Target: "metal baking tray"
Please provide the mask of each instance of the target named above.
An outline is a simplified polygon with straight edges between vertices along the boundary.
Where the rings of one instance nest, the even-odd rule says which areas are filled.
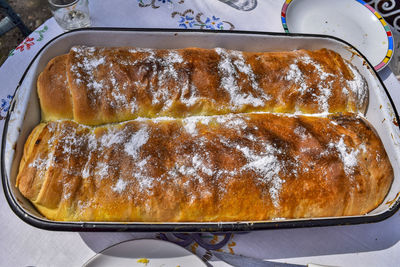
[[[144,231],[205,232],[242,231],[299,227],[324,226],[375,222],[383,220],[391,216],[400,208],[400,130],[397,122],[399,118],[385,86],[369,62],[351,45],[337,38],[318,35],[289,34],[258,32],[158,29],[85,28],[68,32],[58,36],[49,42],[40,50],[26,70],[17,88],[6,119],[2,138],[1,169],[3,186],[6,198],[11,208],[22,220],[36,227],[51,230],[82,231]],[[174,48],[195,47],[212,48],[219,47],[247,51],[280,51],[300,49],[312,49],[327,48],[335,51],[355,65],[368,82],[369,88],[369,106],[365,115],[368,121],[374,126],[382,140],[394,170],[395,178],[389,193],[381,205],[367,214],[358,216],[332,217],[244,222],[240,221],[211,223],[195,222],[164,223],[122,222],[58,222],[49,220],[40,215],[30,202],[24,198],[15,186],[16,178],[25,140],[31,131],[40,121],[40,108],[36,91],[36,81],[39,74],[53,57],[68,52],[73,45],[104,46],[124,46],[158,48]]]

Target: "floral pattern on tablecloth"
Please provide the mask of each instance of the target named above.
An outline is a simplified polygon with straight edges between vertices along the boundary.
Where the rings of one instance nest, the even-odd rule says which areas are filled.
[[[230,22],[222,19],[214,14],[206,15],[202,12],[197,12],[192,9],[187,9],[182,12],[178,11],[174,11],[170,14],[172,19],[176,20],[176,24],[178,28],[189,29],[198,29],[221,30],[232,30],[236,27]],[[162,6],[166,6],[171,9],[175,7],[179,8],[179,5],[185,3],[184,0],[138,0],[138,6],[143,8],[150,7],[154,9],[160,8]]]
[[[12,96],[11,95],[7,95],[7,96],[1,99],[0,102],[0,120],[6,119],[5,118],[10,107],[11,102],[12,98]]]
[[[205,16],[201,12],[196,14],[192,9],[188,9],[181,13],[176,11],[171,14],[171,18],[177,18],[178,25],[180,28],[189,29],[195,28],[215,30],[221,30],[225,29],[232,30],[235,28],[231,22],[225,21],[215,16]]]
[[[30,48],[35,45],[35,41],[41,42],[44,38],[44,33],[48,30],[48,26],[44,24],[43,28],[39,29],[35,31],[29,36],[24,39],[21,43],[20,45],[19,45],[9,53],[9,57],[15,55],[16,50],[17,51],[22,52],[32,49]]]
[[[49,37],[49,26],[45,24],[40,27],[34,31],[19,44],[15,49],[11,50],[8,56],[9,57],[15,58],[15,60],[23,62],[27,65],[37,50],[46,43],[42,40],[47,40],[52,37],[50,33]],[[13,97],[11,96],[12,91],[6,90],[0,95],[0,120],[4,120],[10,107],[11,102]],[[22,70],[25,69],[25,65],[18,64]],[[10,87],[11,90],[15,90],[15,87]],[[38,45],[41,41],[43,44]],[[19,54],[22,57],[18,57]],[[21,73],[17,75],[22,75]],[[36,47],[33,49],[31,48]]]

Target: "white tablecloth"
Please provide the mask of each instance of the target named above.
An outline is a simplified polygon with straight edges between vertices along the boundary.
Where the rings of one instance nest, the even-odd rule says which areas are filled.
[[[300,264],[315,263],[340,266],[400,266],[400,215],[398,211],[394,216],[382,222],[370,224],[313,228],[259,231],[245,234],[236,234],[223,249],[223,251],[259,258],[277,260]],[[258,5],[253,11],[245,12],[236,10],[216,0],[135,0],[95,1],[91,0],[89,5],[91,14],[92,26],[116,27],[169,28],[217,28],[240,30],[253,30],[283,32],[280,20],[280,11],[284,0],[258,0]],[[157,233],[85,233],[53,232],[37,229],[21,221],[10,209],[1,190],[0,197],[0,266],[80,266],[97,252],[111,245],[124,240],[147,237],[156,238]],[[37,51],[47,42],[62,32],[61,28],[55,23],[54,19],[49,19],[35,31],[14,50],[0,69],[0,118],[0,127],[2,128],[11,97],[25,69]],[[400,85],[390,70],[387,68],[379,73],[389,91],[398,109],[400,108]],[[206,253],[203,249],[193,244],[186,248],[202,256]],[[223,262],[211,258],[211,264],[215,266],[225,266]]]

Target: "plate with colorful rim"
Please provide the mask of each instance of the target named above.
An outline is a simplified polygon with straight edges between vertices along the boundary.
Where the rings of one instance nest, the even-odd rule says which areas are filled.
[[[201,259],[184,248],[170,242],[154,239],[136,239],[138,240],[133,240],[122,242],[107,248],[93,257],[82,266],[89,267],[117,266],[121,267],[128,266],[130,267],[137,266],[143,267],[162,266],[166,267],[171,266],[175,267],[178,266],[185,267],[183,266],[203,267],[207,266]]]
[[[383,69],[389,62],[394,52],[394,45],[392,33],[389,26],[378,12],[374,10],[371,6],[360,0],[286,0],[282,8],[281,15],[281,22],[286,33],[307,33],[328,35],[337,37],[346,41],[351,44],[364,54],[377,71]]]

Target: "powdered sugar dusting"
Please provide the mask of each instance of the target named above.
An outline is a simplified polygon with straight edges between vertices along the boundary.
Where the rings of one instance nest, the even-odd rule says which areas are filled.
[[[197,135],[197,131],[196,126],[197,121],[192,119],[186,119],[182,122],[185,124],[183,124],[186,131],[187,132],[192,135]]]
[[[127,66],[132,62],[122,59],[117,64],[113,63],[113,59],[106,53],[107,49],[82,46],[76,46],[71,49],[74,53],[74,57],[71,63],[70,70],[74,77],[73,82],[78,86],[82,85],[87,91],[88,100],[91,106],[96,105],[104,104],[108,105],[115,110],[121,109],[124,110],[128,110],[133,114],[137,109],[136,98],[129,93],[130,90],[129,85],[126,80],[119,81],[116,77],[116,71],[120,70],[119,66],[113,66],[116,65],[126,63]],[[102,99],[102,95],[107,95],[109,99],[105,104]],[[108,72],[106,76],[103,75],[104,72]]]
[[[168,109],[172,102],[170,98],[175,92],[179,92],[180,88],[171,87],[170,80],[178,80],[178,74],[176,69],[175,64],[183,63],[183,59],[179,53],[175,50],[170,50],[164,56],[156,55],[154,50],[143,62],[150,64],[150,68],[152,69],[152,76],[156,78],[157,82],[157,86],[155,89],[151,82],[149,88],[152,93],[152,104],[164,103],[164,109]]]
[[[330,73],[324,71],[322,66],[318,63],[312,60],[309,55],[305,55],[298,60],[304,63],[308,65],[312,65],[318,73],[319,76],[322,81],[326,80],[329,77],[334,77],[334,75]]]
[[[39,157],[29,164],[28,167],[32,168],[36,168],[39,172],[46,172],[52,164],[54,153],[52,152],[48,154],[49,155],[45,158],[43,158]]]
[[[294,130],[294,133],[299,136],[302,140],[304,140],[308,138],[309,138],[310,135],[309,134],[305,128],[301,126],[297,126]]]
[[[316,133],[307,126],[307,119],[300,119],[292,115],[256,113],[190,117],[185,119],[162,118],[152,119],[141,119],[119,124],[111,124],[106,127],[88,127],[66,121],[49,123],[51,131],[57,141],[53,163],[55,168],[60,170],[60,177],[68,177],[62,181],[75,181],[73,186],[63,185],[64,199],[70,201],[77,201],[76,186],[87,186],[95,194],[114,196],[118,194],[124,194],[130,202],[151,209],[151,203],[147,203],[146,196],[178,197],[183,205],[197,205],[203,201],[216,201],[223,200],[225,196],[232,197],[232,189],[243,185],[243,180],[261,200],[278,211],[287,192],[285,186],[291,186],[291,181],[306,173],[316,175],[323,181],[329,174],[330,165],[337,169],[341,164],[346,175],[353,177],[358,169],[358,160],[360,153],[368,153],[369,149],[367,144],[362,143],[355,148],[351,146],[353,135],[337,135],[336,129],[342,127],[340,122],[331,124],[329,119],[319,118],[326,122],[326,134],[333,134],[332,143],[321,142],[320,133]],[[50,168],[45,156],[39,156],[28,166],[32,168]],[[284,116],[288,120],[287,127],[283,125],[279,130],[267,125],[281,120]],[[79,204],[83,210],[99,202],[83,199]],[[294,134],[298,136],[294,143],[287,141],[288,132],[295,124]],[[327,164],[325,170],[320,170],[319,160]],[[188,123],[194,125],[187,128]]]
[[[86,76],[88,89],[95,95],[100,95],[104,85],[102,81],[97,81],[95,77],[95,73],[97,69],[100,65],[104,65],[106,61],[103,56],[99,56],[95,53],[95,49],[92,47],[79,46],[75,46],[70,49],[75,52],[75,56],[77,60],[77,64],[72,64],[71,69],[72,73],[78,78],[78,81],[74,79],[77,84],[81,83],[81,72]]]
[[[120,177],[117,182],[112,188],[113,191],[118,193],[122,193],[125,189],[128,183],[122,179]]]
[[[366,100],[368,92],[367,85],[364,79],[355,67],[354,67],[350,64],[346,62],[346,64],[353,74],[353,80],[347,80],[346,82],[348,86],[355,96],[360,109]]]
[[[150,176],[148,176],[144,174],[141,172],[134,174],[134,176],[136,180],[138,183],[139,188],[139,192],[144,192],[153,188],[154,182],[156,179]]]
[[[332,94],[330,87],[331,88],[330,84],[334,81],[330,81],[329,83],[328,81],[328,87],[324,87],[321,85],[318,86],[320,93],[317,97],[321,112],[329,112],[329,99]]]
[[[98,162],[95,168],[95,172],[97,177],[101,180],[107,177],[108,177],[109,173],[109,169],[110,167],[107,163],[103,162]]]
[[[193,167],[197,170],[201,170],[204,173],[210,176],[212,176],[214,172],[213,171],[213,170],[207,167],[199,155],[200,154],[196,154],[192,159],[192,163]]]
[[[183,126],[186,132],[194,136],[198,134],[197,129],[196,127],[197,123],[201,123],[205,125],[209,124],[212,119],[216,117],[221,117],[219,116],[191,116],[193,117],[188,117],[182,120]]]
[[[188,107],[192,106],[199,102],[201,98],[199,95],[198,91],[194,84],[188,82],[184,84],[184,85],[182,88],[182,92],[180,96],[180,101],[186,105]]]
[[[222,112],[230,113],[241,112],[251,107],[256,111],[270,111],[279,110],[281,104],[286,105],[286,93],[293,97],[297,90],[298,96],[293,106],[281,112],[295,112],[299,114],[306,112],[326,113],[333,112],[338,108],[340,113],[349,108],[352,112],[354,108],[353,103],[359,103],[360,108],[365,101],[366,84],[356,69],[349,64],[349,68],[355,79],[347,81],[339,71],[333,67],[331,73],[318,58],[312,56],[312,52],[294,51],[288,65],[283,64],[282,70],[286,70],[277,82],[284,80],[287,87],[278,92],[272,87],[271,91],[262,75],[256,71],[247,54],[239,51],[216,48],[212,52],[208,51],[204,54],[215,57],[214,51],[219,57],[216,68],[214,63],[206,61],[204,65],[219,75],[212,74],[205,83],[197,82],[199,78],[193,79],[191,75],[204,72],[204,69],[199,69],[190,62],[191,50],[183,52],[178,49],[168,49],[119,48],[121,52],[116,59],[110,48],[97,48],[81,46],[72,48],[74,60],[70,70],[73,74],[74,80],[77,85],[83,82],[87,88],[89,105],[96,110],[110,110],[112,115],[105,114],[105,122],[122,119],[112,114],[124,114],[123,119],[134,119],[137,115],[146,116],[180,116],[174,113],[176,106],[187,106],[183,109],[182,116],[191,116],[190,111],[193,106],[196,113],[208,115]],[[331,107],[331,103],[337,103],[337,98],[347,93],[349,100],[343,104],[347,107]],[[212,89],[210,94],[205,91],[204,84],[217,82],[217,88]],[[151,110],[146,115],[147,107],[141,105],[150,101],[152,106]],[[263,63],[261,59],[259,67],[268,67]],[[336,88],[340,88],[340,93],[331,90]],[[198,54],[202,50],[193,50]],[[272,98],[280,100],[275,102]],[[109,101],[105,101],[106,96]]]
[[[86,179],[86,178],[90,177],[90,162],[92,155],[92,150],[91,152],[90,150],[88,159],[82,171],[82,178]]]
[[[304,78],[305,76],[299,68],[297,64],[296,65],[297,61],[294,62],[296,63],[294,63],[289,66],[289,70],[285,78],[288,81],[292,81],[299,86],[299,91],[301,95],[305,93],[308,88],[307,84],[305,82]]]
[[[265,184],[269,183],[271,185],[269,191],[272,202],[275,207],[279,207],[279,193],[282,187],[282,185],[285,181],[280,177],[280,173],[282,169],[282,162],[277,158],[277,154],[280,154],[281,152],[270,144],[266,143],[264,146],[264,151],[256,153],[247,147],[242,147],[238,145],[236,148],[243,153],[248,163],[242,167],[242,171],[245,170],[250,170],[254,171],[257,175],[257,180]]]
[[[138,149],[139,151],[140,147],[146,143],[148,142],[149,136],[148,132],[146,128],[141,128],[141,129],[132,135],[128,142],[125,145],[124,151],[129,155],[133,157],[137,157]]]
[[[278,157],[282,152],[256,135],[247,133],[248,139],[255,143],[256,147],[248,146],[229,139],[230,132],[234,131],[241,135],[248,130],[248,116],[239,114],[231,114],[229,115],[201,116],[190,117],[180,120],[170,118],[140,119],[118,126],[111,126],[106,128],[97,139],[93,128],[80,126],[84,128],[72,128],[67,131],[62,131],[64,135],[61,148],[63,151],[67,147],[71,156],[86,155],[86,160],[81,169],[81,176],[84,180],[94,176],[98,182],[111,179],[120,168],[114,161],[114,157],[121,157],[118,151],[123,151],[130,159],[124,164],[131,164],[132,173],[123,172],[119,174],[119,179],[111,184],[110,188],[113,192],[122,193],[130,185],[130,181],[136,181],[131,184],[137,186],[139,192],[150,192],[156,183],[171,183],[178,179],[189,179],[182,185],[193,186],[196,182],[201,193],[189,196],[192,201],[198,198],[206,198],[212,196],[212,192],[207,184],[211,181],[208,177],[212,177],[218,181],[218,193],[225,194],[231,178],[246,173],[250,173],[258,183],[266,185],[267,191],[274,206],[279,207],[279,193],[285,181],[280,176],[284,168]],[[187,148],[178,142],[175,148],[176,161],[172,168],[167,168],[164,173],[154,176],[153,170],[159,163],[156,154],[147,154],[140,149],[153,138],[153,132],[148,129],[148,123],[180,123],[183,131],[193,136],[197,141],[191,145],[192,152],[183,153]],[[215,164],[210,148],[214,146],[215,142],[219,143],[225,147],[237,150],[245,160],[244,164],[240,164],[231,169],[225,169],[221,166]],[[225,129],[227,136],[208,139],[201,137],[197,137],[197,127],[203,127],[211,123],[218,124],[221,129]],[[135,125],[136,130],[132,131],[131,124]],[[82,131],[88,131],[84,136]],[[150,169],[149,162],[153,162]],[[87,149],[84,153],[83,147]]]
[[[217,116],[216,118],[216,122],[222,125],[224,125],[224,127],[230,128],[238,130],[244,130],[247,126],[245,119],[244,120],[245,117],[240,116],[236,116],[232,114],[229,114],[225,116]]]
[[[215,50],[220,57],[221,57],[218,66],[218,70],[221,76],[221,88],[225,90],[229,93],[231,100],[231,105],[232,103],[236,109],[244,105],[250,105],[256,107],[264,105],[266,100],[270,99],[259,86],[255,78],[255,76],[250,66],[246,64],[244,59],[242,53],[238,51],[230,51],[220,48],[216,48]],[[254,89],[258,94],[258,97],[251,94],[244,93],[238,85],[239,75],[236,69],[241,73],[245,74],[251,82]]]
[[[124,132],[120,131],[117,129],[109,129],[106,134],[102,135],[101,139],[100,140],[101,146],[104,146],[105,148],[109,148],[115,144],[119,144],[123,142],[125,138],[126,134]]]
[[[323,70],[323,67],[318,63],[311,59],[311,56],[305,55],[296,59],[295,59],[293,63],[289,65],[289,69],[285,77],[285,80],[295,83],[301,96],[310,91],[311,90],[309,82],[305,80],[306,75],[303,73],[299,67],[299,63],[306,65],[311,65],[318,74],[319,80],[320,78],[320,83],[317,85],[318,93],[313,93],[313,97],[316,99],[320,109],[320,112],[329,112],[330,107],[329,103],[329,99],[332,94],[332,84],[333,80],[327,81],[327,78],[334,77],[334,75]]]
[[[329,143],[329,147],[334,147],[338,151],[340,159],[341,159],[344,165],[344,170],[347,175],[351,175],[354,171],[354,169],[358,164],[358,160],[357,158],[359,154],[359,150],[358,149],[352,148],[347,147],[344,141],[344,134],[337,143]]]

